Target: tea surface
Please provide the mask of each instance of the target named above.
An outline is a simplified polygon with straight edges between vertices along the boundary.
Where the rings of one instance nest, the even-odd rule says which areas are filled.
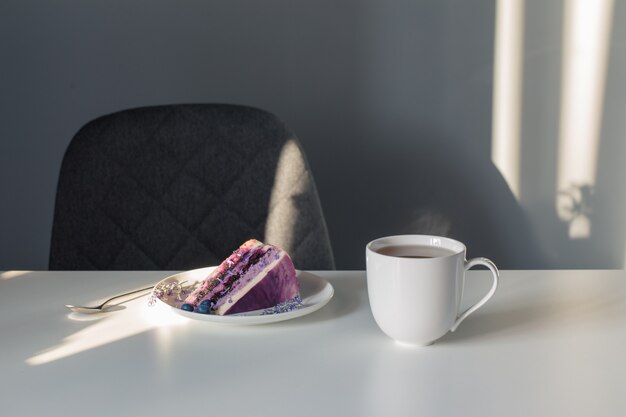
[[[424,259],[448,256],[454,254],[454,252],[444,248],[432,246],[414,245],[389,245],[377,249],[376,252],[384,255],[396,257],[420,259]]]

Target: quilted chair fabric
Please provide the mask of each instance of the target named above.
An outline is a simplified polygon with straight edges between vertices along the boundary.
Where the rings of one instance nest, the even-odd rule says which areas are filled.
[[[247,239],[254,238],[282,247],[288,252],[298,269],[334,269],[334,261],[326,225],[313,178],[298,139],[277,117],[265,111],[249,107],[223,104],[193,104],[148,107],[126,110],[99,118],[85,125],[73,138],[64,156],[58,183],[52,232],[49,268],[56,270],[181,270],[217,264]]]

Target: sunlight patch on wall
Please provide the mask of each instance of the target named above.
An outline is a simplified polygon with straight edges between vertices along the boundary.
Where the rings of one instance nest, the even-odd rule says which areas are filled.
[[[522,92],[523,84],[522,72],[523,68],[524,10],[524,0],[497,0],[496,12],[494,62],[494,75],[492,129],[492,160],[498,168],[507,182],[514,195],[519,199],[520,185],[520,157]]]
[[[569,238],[574,239],[588,238],[591,233],[591,215],[593,194],[596,181],[598,154],[602,116],[613,8],[613,0],[572,0],[564,3],[563,53],[561,85],[561,108],[558,150],[556,205],[557,214],[561,220],[569,223]]]

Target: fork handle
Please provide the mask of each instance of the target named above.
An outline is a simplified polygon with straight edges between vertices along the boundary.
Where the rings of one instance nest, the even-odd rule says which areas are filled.
[[[122,297],[136,293],[152,289],[154,288],[154,285],[151,285],[151,286],[139,289],[124,293],[116,295],[108,299],[101,304],[101,307],[107,304],[111,301],[116,299]]]

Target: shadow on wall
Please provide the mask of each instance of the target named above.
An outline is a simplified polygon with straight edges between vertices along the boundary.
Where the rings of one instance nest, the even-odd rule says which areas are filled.
[[[353,159],[345,184],[359,184],[357,190],[346,191],[342,207],[346,221],[345,230],[355,231],[350,234],[331,229],[331,238],[344,240],[345,245],[334,245],[338,269],[365,269],[364,246],[371,240],[381,236],[410,233],[443,235],[462,241],[468,248],[467,258],[481,256],[490,258],[502,269],[534,269],[545,268],[547,263],[541,251],[524,212],[500,173],[487,155],[481,156],[457,143],[452,147],[448,142],[423,139],[407,148],[406,152],[382,148],[372,152],[363,152]]]

